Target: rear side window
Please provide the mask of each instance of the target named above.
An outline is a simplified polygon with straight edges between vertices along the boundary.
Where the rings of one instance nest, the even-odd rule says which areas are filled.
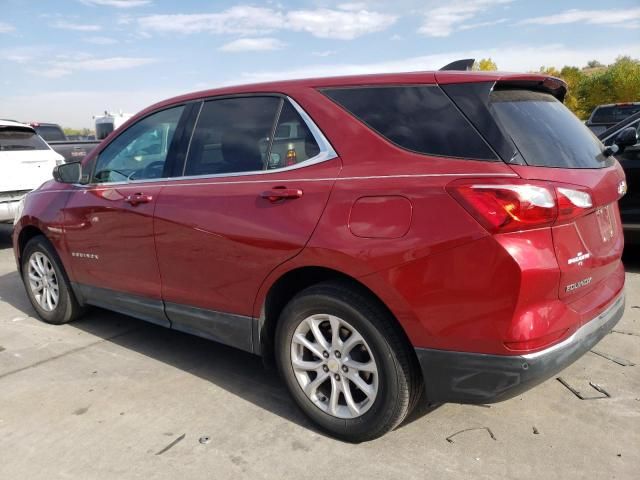
[[[12,151],[35,150],[48,150],[49,148],[45,141],[36,134],[33,130],[24,128],[0,128],[0,151]]]
[[[324,89],[323,93],[388,140],[401,147],[421,154],[485,160],[497,160],[496,156],[479,135],[438,86],[384,86],[378,87],[338,88]]]
[[[320,149],[307,125],[289,102],[285,102],[282,107],[274,137],[272,142],[269,160],[267,169],[281,168],[294,165],[305,161],[319,154]]]
[[[613,105],[615,106],[598,107],[594,112],[591,119],[591,123],[611,123],[615,124],[624,120],[628,117],[636,113],[640,112],[640,105]]]
[[[603,146],[594,134],[572,113],[560,102],[550,94],[526,90],[497,90],[490,93],[490,109],[504,130],[511,138],[528,165],[567,168],[602,168],[610,164],[603,154]]]

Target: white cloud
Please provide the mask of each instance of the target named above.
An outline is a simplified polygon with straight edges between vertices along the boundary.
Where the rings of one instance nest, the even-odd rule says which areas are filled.
[[[253,35],[257,32],[267,33],[279,30],[305,31],[319,38],[352,39],[370,33],[384,30],[397,20],[397,16],[364,10],[337,10],[324,8],[312,10],[294,10],[286,12],[280,9],[246,6],[235,6],[217,13],[193,14],[160,14],[141,17],[137,20],[141,28],[148,31],[185,34],[205,32],[216,34],[226,34]],[[351,5],[357,7],[361,5]]]
[[[155,63],[157,60],[153,58],[141,57],[94,57],[84,54],[77,54],[73,58],[66,56],[60,56],[55,60],[47,62],[43,68],[36,70],[32,68],[31,73],[43,75],[48,78],[59,78],[73,73],[77,71],[88,71],[92,72],[122,70],[144,66],[150,64]]]
[[[359,75],[364,74],[436,70],[457,59],[466,58],[492,58],[502,71],[536,71],[543,65],[561,67],[566,65],[582,66],[595,58],[605,64],[611,63],[620,55],[636,56],[640,48],[640,43],[598,47],[570,47],[560,44],[551,44],[531,46],[523,45],[515,45],[479,50],[470,49],[423,56],[410,57],[396,60],[362,64],[350,64],[338,63],[331,65],[323,64],[313,65],[287,70],[280,70],[257,72],[246,72],[241,75],[241,83],[251,83],[286,79],[324,77],[338,75]],[[223,84],[239,84],[237,76]]]
[[[66,21],[61,20],[52,24],[54,28],[77,31],[89,32],[94,31],[98,31],[102,29],[102,27],[98,25],[92,24],[78,23],[74,23]]]
[[[332,55],[336,55],[334,54],[338,53],[334,50],[326,50],[324,51],[318,51],[312,52],[313,57],[314,56],[323,57],[327,57]]]
[[[9,33],[15,31],[15,27],[12,25],[8,23],[0,21],[0,33]]]
[[[354,10],[342,11],[327,9],[318,9],[314,10],[304,10],[287,12],[287,27],[296,31],[305,31],[319,38],[328,38],[346,40],[350,40],[363,35],[384,30],[397,21],[397,16],[363,10]]]
[[[4,59],[21,64],[25,64],[29,62],[31,59],[31,57],[26,55],[16,54],[9,54],[5,56],[4,55]],[[2,58],[1,55],[0,58]]]
[[[150,105],[164,99],[169,98],[184,92],[176,89],[145,89],[81,90],[75,89],[71,91],[56,91],[26,92],[21,95],[17,94],[5,95],[0,89],[0,105],[2,105],[2,114],[7,118],[14,118],[26,121],[35,120],[56,122],[66,127],[83,128],[94,128],[92,116],[107,109],[113,111],[137,112]]]
[[[261,51],[281,50],[286,44],[275,38],[242,38],[225,44],[219,48],[220,51],[229,52]]]
[[[628,9],[587,10],[571,9],[557,14],[526,19],[518,23],[522,24],[555,25],[577,23],[582,23],[594,25],[614,25],[618,27],[638,28],[640,25],[640,8],[634,8]]]
[[[464,24],[458,27],[459,32],[460,31],[474,29],[489,26],[505,23],[509,20],[505,18],[501,18],[495,20],[483,22]]]
[[[92,36],[94,37],[89,37],[83,38],[84,42],[93,44],[98,45],[110,45],[118,43],[116,39],[108,37],[100,36]]]
[[[465,29],[465,22],[472,19],[492,7],[512,2],[514,0],[453,0],[446,5],[433,8],[427,8],[423,13],[423,22],[418,32],[427,36],[440,37],[445,37],[450,35],[457,30]]]
[[[107,6],[119,8],[131,8],[148,5],[153,2],[150,0],[80,0],[80,2],[86,5],[97,6]]]
[[[238,34],[242,35],[253,34],[257,31],[265,32],[280,28],[284,22],[283,14],[269,8],[263,8],[248,6],[236,6],[219,13],[205,14],[159,14],[141,17],[138,21],[143,29],[160,32],[171,33],[188,33],[208,32],[218,34]]]
[[[338,5],[337,8],[341,10],[348,11],[356,11],[366,9],[366,3],[364,2],[349,2],[351,3],[346,3]]]

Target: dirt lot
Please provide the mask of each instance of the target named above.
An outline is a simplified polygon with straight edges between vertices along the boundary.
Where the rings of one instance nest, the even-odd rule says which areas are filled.
[[[97,309],[76,323],[57,328],[36,320],[16,271],[7,226],[0,226],[0,479],[30,478],[155,478],[315,478],[537,478],[637,478],[640,467],[640,251],[627,256],[627,311],[616,332],[607,336],[595,349],[639,364],[625,367],[591,352],[560,374],[571,386],[588,396],[602,396],[588,384],[590,380],[605,389],[612,397],[582,401],[554,378],[524,395],[490,407],[447,404],[433,409],[424,408],[398,429],[380,440],[358,445],[345,444],[318,433],[296,409],[274,372],[265,371],[257,357],[200,339]],[[448,436],[470,427],[475,429],[446,440]]]

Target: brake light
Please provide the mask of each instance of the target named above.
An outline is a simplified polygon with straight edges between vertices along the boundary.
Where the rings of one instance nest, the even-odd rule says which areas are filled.
[[[593,208],[592,196],[586,191],[553,185],[549,182],[528,182],[520,180],[513,180],[508,183],[501,181],[486,181],[478,182],[466,180],[454,181],[447,186],[447,191],[480,223],[491,233],[503,233],[545,227],[569,221],[585,214]]]
[[[562,223],[573,219],[583,215],[593,207],[593,202],[591,196],[588,192],[579,190],[561,187],[557,187],[558,215],[558,219],[556,223]]]

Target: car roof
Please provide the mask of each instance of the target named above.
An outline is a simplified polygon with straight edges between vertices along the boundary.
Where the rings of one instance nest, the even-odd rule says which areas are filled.
[[[404,84],[442,84],[507,81],[538,82],[542,83],[548,80],[559,82],[566,90],[566,84],[561,80],[542,73],[520,73],[489,71],[421,71],[412,72],[373,74],[297,79],[229,86],[199,91],[178,96],[156,103],[139,113],[135,118],[163,107],[208,97],[255,93],[279,93],[286,94],[290,91],[300,88],[320,88]]]
[[[0,119],[0,127],[15,127],[26,128],[32,130],[34,129],[29,125],[11,120],[4,120]]]
[[[619,102],[617,103],[603,104],[595,107],[594,111],[599,109],[602,108],[625,106],[635,106],[640,105],[640,102]]]

